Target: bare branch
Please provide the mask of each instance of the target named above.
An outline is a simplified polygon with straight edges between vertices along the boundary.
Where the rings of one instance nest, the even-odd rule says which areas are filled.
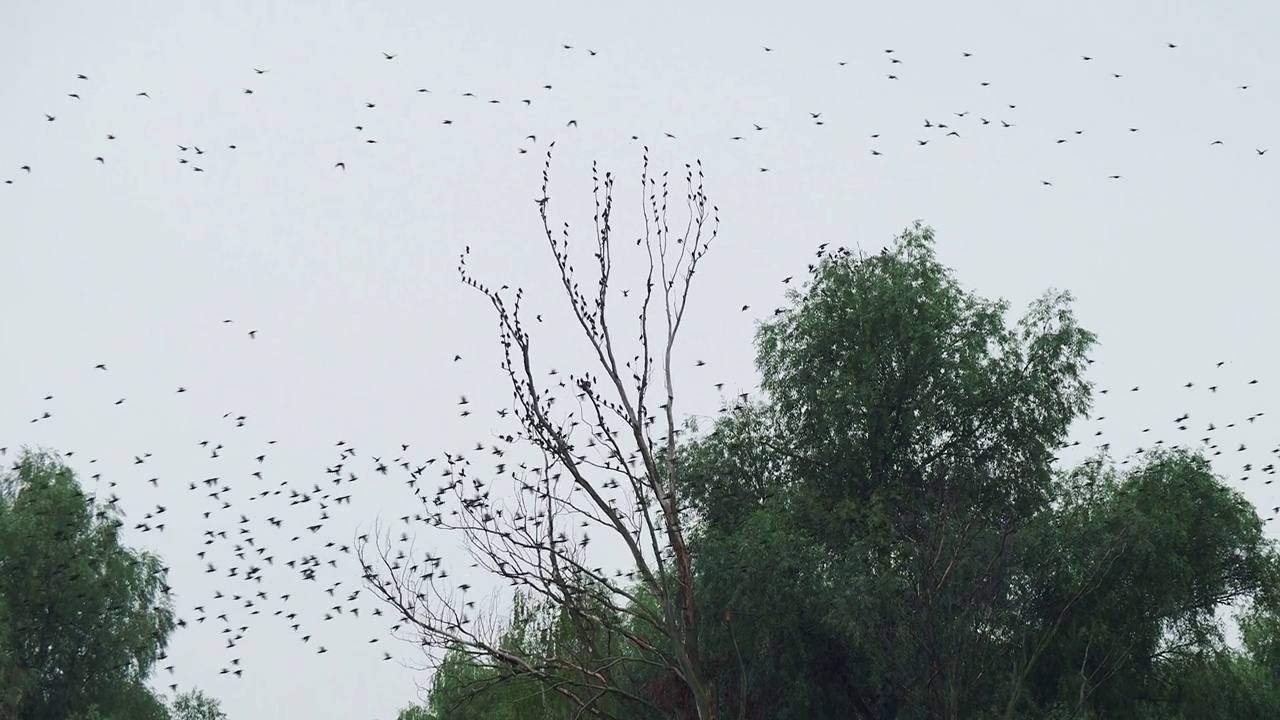
[[[686,166],[688,220],[681,235],[668,230],[666,174],[659,189],[650,175],[646,149],[641,183],[646,199],[645,234],[638,242],[648,264],[638,316],[638,352],[630,361],[614,333],[611,313],[618,298],[613,282],[612,175],[593,168],[595,209],[594,288],[586,292],[573,263],[567,222],[558,232],[551,228],[549,186],[551,153],[549,149],[537,208],[572,316],[594,359],[590,371],[564,374],[539,370],[532,337],[522,319],[523,290],[492,289],[468,272],[469,246],[458,265],[463,282],[486,296],[497,315],[503,370],[511,384],[513,413],[521,431],[500,436],[491,452],[499,457],[521,445],[537,451],[540,461],[488,474],[462,456],[445,453],[444,484],[432,498],[421,494],[429,529],[460,534],[476,566],[516,588],[517,610],[543,612],[539,637],[519,639],[511,629],[481,622],[464,584],[449,592],[442,589],[447,574],[430,554],[421,562],[386,538],[357,550],[370,588],[414,630],[414,641],[430,653],[463,653],[495,672],[495,678],[525,678],[569,701],[579,716],[607,717],[619,703],[653,706],[633,678],[646,667],[651,676],[674,674],[692,693],[701,720],[715,718],[714,703],[698,649],[691,569],[674,461],[677,432],[672,356],[696,267],[714,236],[717,222],[703,192],[701,167]],[[589,531],[604,531],[607,540],[627,549],[632,567],[611,572],[588,561]],[[655,441],[649,401],[654,367],[662,367],[664,436]],[[666,327],[657,334],[648,325],[658,307]]]

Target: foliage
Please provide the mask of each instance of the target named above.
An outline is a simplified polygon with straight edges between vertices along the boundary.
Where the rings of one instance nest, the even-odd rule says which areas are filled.
[[[744,718],[1150,718],[1280,717],[1280,562],[1253,506],[1221,482],[1202,455],[1179,449],[1147,452],[1125,468],[1104,454],[1064,470],[1055,458],[1072,423],[1089,410],[1090,388],[1083,375],[1094,336],[1074,322],[1068,293],[1046,293],[1013,326],[1004,321],[1008,306],[966,292],[934,256],[932,232],[917,224],[876,257],[837,251],[813,266],[811,283],[791,296],[792,306],[759,327],[757,360],[765,396],[729,407],[708,432],[686,439],[675,452],[672,476],[686,505],[703,666],[720,715]],[[1227,648],[1217,614],[1228,604],[1252,603],[1241,622],[1245,648]],[[636,717],[695,717],[695,708],[675,704]],[[465,673],[438,677],[432,698],[456,692]],[[518,700],[489,697],[483,714],[500,716]],[[634,680],[652,688],[674,679],[669,668]]]
[[[1257,602],[1240,615],[1240,623],[1243,645],[1248,657],[1275,682],[1280,684],[1280,608],[1277,608],[1272,597],[1264,596],[1262,601]],[[1266,588],[1272,592],[1280,591],[1280,583],[1273,578]]]
[[[95,713],[107,718],[164,718],[165,707],[145,685],[155,661],[161,656],[174,623],[163,564],[156,557],[128,549],[118,542],[119,519],[112,500],[101,504],[85,496],[70,469],[48,452],[24,452],[12,469],[0,477],[0,643],[0,671],[17,681],[0,692],[0,698],[21,720],[55,720]]]
[[[170,720],[227,720],[227,716],[222,710],[219,701],[197,689],[179,694],[171,700],[168,710]]]
[[[397,715],[397,720],[438,720],[436,716],[432,714],[426,706],[417,704],[410,704],[400,709]]]
[[[1214,476],[1205,458],[1181,449],[1149,453],[1143,463],[1122,476],[1104,462],[1078,471],[1072,481],[1085,483],[1071,507],[1058,512],[1054,536],[1038,544],[1040,557],[1053,559],[1042,564],[1029,612],[1022,615],[1025,630],[1032,633],[1054,621],[1052,608],[1062,606],[1080,579],[1082,563],[1092,547],[1108,546],[1120,549],[1096,577],[1100,591],[1080,598],[1071,616],[1063,619],[1054,643],[1047,646],[1039,665],[1027,675],[1029,693],[1038,700],[1063,695],[1105,714],[1136,713],[1140,699],[1168,695],[1167,668],[1190,663],[1219,668],[1223,635],[1216,615],[1223,606],[1260,595],[1275,570],[1275,551],[1262,534],[1262,523],[1253,507]]]
[[[577,710],[576,703],[547,687],[549,683],[469,651],[465,645],[458,645],[447,653],[433,677],[427,708],[435,720],[478,720],[483,717],[516,720],[573,716]],[[575,622],[575,616],[554,603],[537,600],[527,593],[518,592],[514,595],[511,615],[503,631],[499,645],[504,651],[522,656],[575,658],[580,663],[593,656],[627,654],[620,637],[613,639],[611,647],[583,646],[583,630],[591,628]],[[593,704],[590,712],[606,717],[633,717],[637,711],[636,704],[606,697]],[[626,666],[613,679],[621,691],[634,691],[653,676],[626,674]],[[549,676],[566,683],[583,682],[573,665],[550,670]]]
[[[1051,500],[1053,452],[1089,399],[1082,373],[1093,336],[1074,324],[1067,293],[1045,295],[1013,329],[1004,324],[1005,303],[983,300],[962,289],[932,253],[932,232],[917,225],[881,254],[867,258],[843,251],[823,258],[804,293],[792,292],[792,309],[761,326],[756,343],[766,403],[738,408],[709,435],[685,445],[686,478],[698,477],[698,514],[706,520],[698,539],[700,571],[717,574],[699,585],[710,590],[707,613],[737,617],[739,641],[788,667],[772,677],[779,697],[798,717],[820,706],[822,714],[945,716],[990,700],[995,639],[1006,620],[1024,555],[1017,539]],[[768,615],[771,598],[744,598],[743,587],[786,588],[782,600],[796,604],[782,624],[752,622]],[[727,624],[712,629],[708,644],[731,649]],[[789,641],[796,636],[815,639],[800,646]]]

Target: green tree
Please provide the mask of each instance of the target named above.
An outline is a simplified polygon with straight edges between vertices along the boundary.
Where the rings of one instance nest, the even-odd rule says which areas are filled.
[[[764,398],[737,404],[706,434],[682,445],[679,464],[697,529],[693,546],[703,618],[704,646],[718,688],[728,689],[732,674],[746,674],[748,691],[722,694],[722,706],[770,717],[967,718],[982,710],[994,717],[1032,717],[1049,711],[1124,716],[1161,691],[1158,679],[1171,662],[1216,662],[1220,638],[1213,611],[1260,591],[1275,559],[1252,507],[1213,476],[1204,460],[1185,453],[1150,453],[1139,467],[1121,476],[1106,462],[1092,461],[1067,474],[1055,467],[1068,427],[1089,408],[1090,388],[1083,375],[1094,336],[1074,322],[1068,293],[1047,293],[1011,328],[1004,319],[1006,303],[985,300],[963,289],[934,255],[932,231],[916,224],[879,255],[865,257],[842,251],[821,259],[804,291],[791,293],[792,307],[760,326],[757,343]]]
[[[179,694],[171,700],[168,707],[170,720],[227,720],[227,715],[223,712],[219,701],[197,689]]]
[[[411,704],[399,709],[397,716],[397,720],[439,720],[426,706],[418,704]]]
[[[1038,663],[1023,663],[1028,692],[1035,701],[1068,701],[1077,712],[1090,710],[1104,716],[1132,715],[1155,699],[1169,704],[1191,696],[1178,690],[1201,667],[1203,677],[1238,677],[1239,657],[1227,652],[1218,613],[1223,607],[1261,597],[1276,573],[1275,545],[1265,538],[1257,511],[1236,491],[1224,485],[1202,456],[1180,449],[1147,452],[1142,462],[1122,474],[1110,461],[1083,465],[1070,479],[1078,498],[1055,513],[1053,533],[1037,545],[1037,556],[1044,559],[1026,611],[1021,614],[1022,639],[1046,636],[1045,627],[1059,625],[1050,642],[1020,646],[1020,651],[1038,657]],[[1065,617],[1058,611],[1081,583],[1084,561],[1098,545],[1117,549],[1101,572],[1092,571],[1098,591],[1076,598],[1072,613]],[[1224,682],[1202,686],[1226,688],[1239,686]]]
[[[17,716],[24,695],[29,687],[30,675],[17,664],[17,660],[13,653],[11,643],[12,634],[9,621],[7,607],[4,597],[0,594],[0,718],[13,718]]]
[[[577,703],[550,688],[547,678],[574,686],[586,684],[582,668],[590,666],[594,658],[605,656],[622,657],[633,651],[618,635],[607,648],[586,640],[599,640],[586,634],[596,629],[594,625],[577,622],[576,615],[551,602],[539,601],[529,593],[516,592],[498,644],[502,651],[522,657],[555,658],[566,659],[541,669],[545,676],[538,677],[501,663],[462,644],[448,650],[433,676],[426,707],[434,720],[477,720],[493,718],[507,720],[549,720],[574,716],[578,711]],[[591,706],[591,714],[596,717],[629,718],[642,711],[638,703],[628,703],[619,698],[605,696]],[[650,676],[629,672],[642,663],[623,664],[611,679],[618,693],[637,694]],[[607,613],[611,610],[603,604],[597,608],[597,613]],[[622,612],[613,622],[625,623]]]
[[[784,657],[796,682],[780,688],[796,715],[846,713],[890,717],[952,717],[989,699],[1000,634],[1022,558],[1016,538],[1051,501],[1053,455],[1073,420],[1087,408],[1089,392],[1082,375],[1094,337],[1075,323],[1066,293],[1048,293],[1012,328],[1005,323],[1006,303],[985,300],[964,289],[934,255],[932,231],[918,224],[871,258],[841,250],[818,263],[804,292],[791,292],[792,307],[759,327],[757,361],[766,398],[758,407],[741,407],[710,436],[686,445],[686,476],[697,476],[700,553],[728,555],[707,564],[708,616],[734,618],[739,644]],[[771,621],[766,630],[748,628],[747,618],[769,617],[771,596],[746,601],[744,588],[767,587],[798,607],[780,623]],[[720,623],[709,642],[727,650],[733,646],[728,623]],[[814,639],[808,648],[786,644],[796,636]],[[735,583],[734,573],[755,574]]]
[[[15,704],[20,720],[58,720],[93,712],[108,718],[164,718],[166,709],[145,683],[174,626],[163,564],[155,556],[128,549],[118,542],[119,518],[112,499],[100,504],[85,496],[72,471],[51,453],[24,451],[11,470],[0,476],[0,641],[0,669],[18,679],[18,698],[0,691],[0,700]]]
[[[931,232],[917,224],[881,254],[868,258],[841,251],[815,264],[811,283],[758,332],[758,362],[766,394],[756,402],[737,402],[703,435],[693,425],[673,457],[684,526],[689,528],[702,668],[718,714],[735,718],[1034,719],[1134,717],[1149,720],[1276,717],[1280,671],[1280,562],[1254,508],[1215,476],[1204,457],[1186,450],[1147,451],[1124,469],[1103,454],[1064,471],[1056,462],[1071,423],[1088,411],[1090,388],[1082,376],[1094,338],[1074,322],[1067,293],[1047,293],[1012,327],[1004,319],[1007,307],[964,290],[933,255]],[[562,717],[559,708],[530,708],[527,692],[471,696],[466,689],[502,681],[504,663],[483,663],[475,652],[457,652],[433,689],[433,699],[451,698],[455,716],[438,705],[439,718]],[[607,656],[578,637],[554,612],[528,617],[519,605],[503,637],[518,657]],[[694,718],[699,712],[671,664],[653,661],[615,685],[646,697],[626,718]],[[1227,604],[1252,603],[1242,622],[1245,650],[1228,649],[1216,614]],[[662,651],[671,638],[625,623],[632,658],[648,659],[646,646]],[[621,616],[644,617],[661,597],[633,591]]]
[[[1280,572],[1274,572],[1261,595],[1239,617],[1243,645],[1247,655],[1261,670],[1269,675],[1276,683],[1280,683],[1280,606],[1276,605],[1280,597]]]

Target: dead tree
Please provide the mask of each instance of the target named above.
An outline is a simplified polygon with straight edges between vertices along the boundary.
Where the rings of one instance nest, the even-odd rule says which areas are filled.
[[[566,699],[585,716],[610,717],[617,705],[638,704],[660,714],[660,707],[629,679],[640,671],[676,677],[690,695],[700,720],[716,718],[714,695],[699,648],[692,573],[674,461],[678,431],[672,357],[696,267],[716,235],[718,217],[704,195],[701,165],[686,167],[688,220],[672,234],[667,218],[668,180],[651,178],[646,147],[642,184],[645,209],[644,236],[635,242],[648,266],[643,288],[629,300],[639,306],[637,327],[620,337],[613,319],[627,292],[613,287],[612,175],[593,168],[595,204],[594,282],[580,282],[570,257],[568,225],[554,233],[549,216],[549,149],[537,206],[573,318],[589,346],[590,370],[547,377],[536,367],[533,340],[521,315],[523,290],[494,289],[474,278],[466,268],[469,247],[458,267],[464,283],[484,294],[496,309],[505,372],[510,380],[519,431],[502,437],[494,455],[519,448],[532,449],[537,460],[486,478],[464,457],[446,454],[448,483],[434,498],[421,497],[433,528],[460,532],[476,564],[559,614],[574,641],[521,647],[502,641],[500,623],[474,623],[463,585],[447,590],[431,556],[420,562],[410,552],[393,555],[391,537],[379,538],[374,552],[359,548],[368,586],[400,615],[416,642],[434,651],[460,650],[506,676],[535,680],[541,687]],[[610,572],[589,561],[587,529],[627,552],[627,571]],[[509,502],[489,493],[499,481],[513,484]],[[447,493],[458,503],[457,513],[443,510]]]

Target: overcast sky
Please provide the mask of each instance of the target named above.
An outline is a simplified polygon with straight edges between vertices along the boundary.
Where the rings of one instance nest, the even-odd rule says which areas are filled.
[[[200,687],[220,698],[233,719],[385,720],[416,695],[415,649],[393,639],[364,591],[355,557],[335,552],[358,532],[417,509],[402,474],[376,475],[372,456],[418,464],[510,430],[494,412],[508,401],[491,306],[457,279],[458,255],[470,245],[469,267],[486,282],[528,286],[545,367],[591,369],[578,357],[534,204],[548,142],[556,141],[549,194],[554,222],[567,221],[580,249],[592,238],[591,161],[615,174],[618,237],[641,236],[639,173],[646,143],[653,168],[678,175],[700,158],[722,226],[697,282],[678,360],[682,412],[715,415],[720,381],[729,395],[754,388],[752,327],[782,302],[784,276],[803,276],[819,242],[876,251],[917,218],[937,229],[940,256],[968,286],[1022,308],[1049,286],[1074,291],[1080,320],[1101,337],[1090,376],[1101,390],[1094,419],[1075,429],[1083,448],[1109,441],[1120,457],[1160,440],[1196,444],[1214,422],[1215,467],[1270,517],[1280,492],[1264,471],[1280,442],[1275,291],[1280,183],[1280,7],[1272,3],[945,2],[849,3],[719,3],[119,2],[9,1],[0,5],[0,182],[0,353],[0,446],[46,446],[63,452],[92,489],[122,499],[130,542],[160,552],[171,565],[178,611],[192,626],[176,634],[156,686]],[[319,505],[291,506],[288,492],[320,485],[328,495],[351,494],[315,534]],[[308,583],[282,562],[312,554],[339,562]],[[358,450],[345,466],[361,479],[334,489],[324,470],[340,459],[339,440]],[[418,543],[470,571],[451,538],[420,531]],[[226,574],[273,555],[259,585]],[[641,286],[640,265],[630,260],[617,268],[619,286]],[[216,476],[220,498],[188,486]],[[457,402],[465,392],[476,411],[461,419]]]

